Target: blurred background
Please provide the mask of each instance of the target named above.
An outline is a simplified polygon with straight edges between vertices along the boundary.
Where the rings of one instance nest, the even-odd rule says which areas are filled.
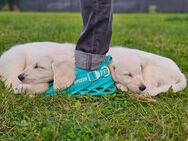
[[[188,0],[114,0],[114,12],[121,12],[119,13],[128,12],[188,12]],[[79,0],[0,0],[0,10],[5,11],[9,10],[14,11],[20,10],[21,11],[79,11]]]

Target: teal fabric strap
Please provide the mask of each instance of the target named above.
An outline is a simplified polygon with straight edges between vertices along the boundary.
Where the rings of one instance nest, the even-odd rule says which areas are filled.
[[[81,77],[74,82],[67,90],[68,94],[72,95],[75,94],[81,90],[83,90],[87,88],[93,83],[103,77],[108,77],[110,75],[110,71],[109,71],[108,67],[104,66],[99,70],[93,71],[91,71],[84,75],[84,77]]]

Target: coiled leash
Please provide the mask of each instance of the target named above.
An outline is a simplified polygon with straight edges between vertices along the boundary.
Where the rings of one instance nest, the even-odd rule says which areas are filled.
[[[54,91],[53,87],[53,83],[50,83],[50,87],[46,93],[46,95],[50,96],[56,94],[64,94],[66,93],[71,96],[75,95],[78,96],[82,95],[89,94],[93,96],[97,96],[105,94],[112,94],[116,92],[117,90],[114,82],[111,76],[111,75],[110,71],[108,67],[108,63],[112,61],[112,57],[111,56],[107,56],[103,62],[98,69],[94,71],[90,71],[78,68],[76,68],[76,79],[72,85],[66,89],[64,90],[58,91]]]

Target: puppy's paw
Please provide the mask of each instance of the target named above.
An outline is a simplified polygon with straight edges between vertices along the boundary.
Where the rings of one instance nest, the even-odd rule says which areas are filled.
[[[117,89],[122,90],[120,91],[127,92],[128,91],[127,87],[126,87],[121,84],[117,83],[116,85]]]
[[[15,87],[13,89],[14,94],[20,94],[24,92],[25,91],[23,85],[24,84],[20,84]]]
[[[147,92],[149,95],[153,97],[159,94],[158,91],[154,90],[151,90]]]

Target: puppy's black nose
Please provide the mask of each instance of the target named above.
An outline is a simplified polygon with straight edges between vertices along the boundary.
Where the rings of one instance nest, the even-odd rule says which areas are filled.
[[[20,74],[18,77],[19,80],[22,81],[23,81],[25,77],[24,78],[24,74]]]
[[[142,91],[144,91],[146,88],[146,86],[144,85],[142,85],[138,88]]]

